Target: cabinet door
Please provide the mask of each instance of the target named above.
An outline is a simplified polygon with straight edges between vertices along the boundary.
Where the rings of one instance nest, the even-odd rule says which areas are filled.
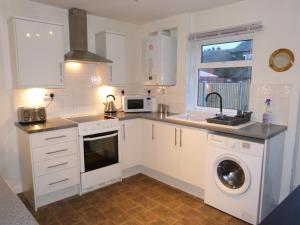
[[[206,150],[207,140],[207,134],[205,130],[196,129],[190,128],[180,128],[181,130],[179,136],[180,149],[179,172],[179,179],[180,179],[186,182],[202,188],[204,187],[205,163]]]
[[[64,62],[64,60],[63,26],[33,21],[19,19],[15,19],[16,51],[17,51],[16,58],[18,70],[17,75],[17,83],[18,87],[62,87],[64,83],[62,67]]]
[[[126,84],[126,76],[125,55],[125,36],[123,35],[112,33],[107,33],[106,44],[107,44],[106,48],[106,57],[114,62],[110,65],[110,67],[108,83],[112,85],[122,85]]]
[[[140,133],[139,129],[140,125],[139,120],[132,120],[124,121],[121,125],[121,133],[119,141],[120,141],[120,160],[122,167],[122,169],[126,169],[137,165],[140,165],[142,161],[141,158],[141,145],[139,135]]]
[[[175,142],[176,140],[176,127],[166,123],[155,123],[154,128],[154,137],[158,151],[158,156],[156,160],[158,164],[157,169],[160,172],[167,175],[174,177],[178,177],[178,168],[179,152]]]
[[[155,138],[157,134],[153,133],[156,131],[155,122],[147,120],[141,120],[142,130],[142,138],[143,154],[142,156],[144,165],[149,168],[155,170],[157,170],[158,166],[159,165],[157,160],[159,156],[158,148],[157,143]]]

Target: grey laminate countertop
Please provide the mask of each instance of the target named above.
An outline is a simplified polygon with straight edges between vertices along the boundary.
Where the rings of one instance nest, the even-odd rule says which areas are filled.
[[[124,113],[122,112],[117,114],[117,117],[121,120],[125,120],[139,118],[165,122],[186,126],[198,128],[206,129],[210,131],[218,132],[235,135],[240,136],[265,140],[273,137],[278,134],[287,130],[286,126],[272,124],[268,126],[264,125],[261,123],[255,123],[245,127],[238,129],[233,129],[215,126],[207,124],[197,124],[190,122],[186,121],[180,121],[168,119],[165,115],[157,113]],[[173,115],[177,115],[175,114],[168,114],[168,116]]]
[[[27,209],[21,201],[12,191],[3,179],[0,176],[0,224],[3,225],[38,225],[37,221],[34,218]]]
[[[206,129],[210,131],[218,132],[240,136],[259,139],[264,140],[269,139],[278,134],[285,131],[287,128],[286,126],[278,125],[274,125],[266,126],[261,123],[255,123],[245,127],[238,129],[234,129],[223,127],[206,124],[198,124],[187,121],[172,120],[167,118],[164,114],[156,113],[128,113],[120,112],[115,116],[120,120],[126,120],[139,118],[152,120],[165,122],[180,125],[198,128]],[[17,123],[16,122],[16,126],[28,133],[34,133],[75,127],[78,125],[71,121],[61,118],[56,118],[54,119],[50,119],[44,123],[24,125]],[[172,113],[167,116],[173,115],[177,115]]]
[[[68,128],[77,127],[77,124],[71,121],[61,118],[53,118],[55,119],[50,119],[43,123],[27,124],[21,124],[17,122],[15,124],[16,126],[27,133],[35,133],[47,131],[63,129]]]

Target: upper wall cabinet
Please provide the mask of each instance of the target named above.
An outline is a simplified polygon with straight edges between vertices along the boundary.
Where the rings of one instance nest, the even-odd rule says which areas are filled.
[[[101,56],[103,56],[113,61],[113,63],[109,65],[109,70],[107,76],[102,78],[104,83],[110,85],[126,85],[126,73],[125,48],[125,44],[126,36],[123,34],[112,32],[105,31],[96,34],[95,39],[96,53]]]
[[[63,25],[27,19],[13,18],[10,25],[11,33],[13,35],[11,39],[11,47],[13,58],[13,62],[12,66],[14,73],[15,86],[19,88],[39,87],[48,88],[60,88],[64,86],[63,64],[64,62],[64,46]]]
[[[158,34],[150,36],[144,39],[144,62],[143,69],[144,85],[156,85],[163,86],[176,85],[176,81],[177,55],[177,49],[176,38],[170,35],[168,35],[163,32],[159,32]]]

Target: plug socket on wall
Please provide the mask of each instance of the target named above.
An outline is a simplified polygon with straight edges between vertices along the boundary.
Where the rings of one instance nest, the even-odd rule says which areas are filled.
[[[53,94],[55,93],[46,93],[43,99],[45,101],[49,101],[53,100],[55,95]]]

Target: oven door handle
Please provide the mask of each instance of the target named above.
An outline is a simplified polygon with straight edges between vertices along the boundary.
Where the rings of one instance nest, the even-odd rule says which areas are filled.
[[[117,133],[114,134],[103,136],[92,138],[83,138],[83,141],[88,141],[99,140],[111,137],[117,136],[119,134]]]

